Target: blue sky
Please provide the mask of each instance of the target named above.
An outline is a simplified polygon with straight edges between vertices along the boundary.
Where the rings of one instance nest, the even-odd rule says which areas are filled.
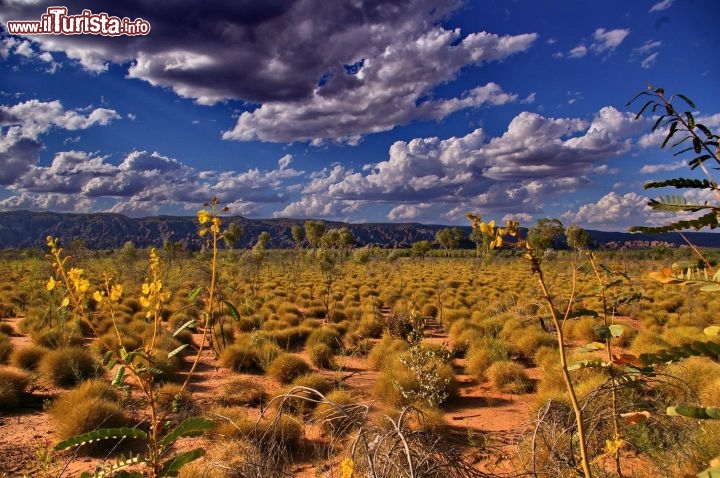
[[[145,36],[54,35],[10,36],[4,26],[10,20],[37,20],[54,2],[0,1],[0,208],[76,212],[112,211],[134,216],[165,214],[189,215],[214,194],[236,214],[257,218],[277,217],[318,218],[356,222],[415,222],[465,225],[468,210],[498,220],[517,218],[526,226],[545,216],[593,229],[623,230],[632,225],[662,224],[666,218],[644,206],[650,194],[641,187],[647,181],[679,176],[695,177],[679,159],[659,149],[659,135],[651,135],[649,120],[634,121],[637,106],[625,107],[626,102],[649,83],[688,95],[699,107],[695,113],[714,131],[720,130],[720,64],[714,49],[720,42],[720,3],[715,0],[539,1],[340,0],[177,2],[66,2],[69,14],[79,14],[84,9],[149,21],[152,30]]]

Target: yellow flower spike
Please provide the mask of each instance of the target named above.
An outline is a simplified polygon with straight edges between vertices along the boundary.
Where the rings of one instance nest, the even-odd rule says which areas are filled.
[[[147,283],[143,283],[141,287],[142,293],[142,294],[147,295],[151,294],[150,293],[150,285]]]
[[[50,277],[46,285],[46,288],[48,291],[52,291],[55,287],[57,283],[53,277]]]
[[[199,210],[197,214],[198,220],[201,225],[203,225],[211,221],[211,217],[210,213],[206,210]]]
[[[93,293],[93,299],[98,303],[102,302],[104,295],[105,294],[101,291],[97,290]]]
[[[109,298],[111,302],[118,302],[122,294],[123,290],[121,285],[117,284],[111,287],[110,294]]]

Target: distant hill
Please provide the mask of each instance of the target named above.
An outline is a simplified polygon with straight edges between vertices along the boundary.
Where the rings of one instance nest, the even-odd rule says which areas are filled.
[[[17,248],[45,248],[46,237],[50,235],[60,238],[65,245],[77,239],[83,241],[85,246],[92,249],[110,249],[119,248],[129,241],[137,247],[161,247],[165,241],[177,242],[190,249],[200,249],[204,240],[199,237],[197,219],[190,216],[160,216],[140,218],[131,218],[121,214],[105,213],[74,214],[46,212],[10,211],[0,213],[0,249]],[[436,232],[446,226],[414,223],[347,223],[326,221],[326,228],[347,227],[353,232],[359,246],[369,244],[387,248],[406,247],[419,240],[433,240]],[[236,223],[244,229],[244,235],[236,248],[245,248],[254,244],[259,234],[264,231],[271,235],[270,248],[288,248],[294,245],[291,235],[291,226],[304,224],[305,219],[248,219],[238,216],[223,217],[224,224]],[[630,247],[677,246],[685,244],[679,234],[673,233],[653,235],[595,231],[589,233],[597,246],[613,248]],[[686,233],[694,244],[701,247],[720,247],[720,234],[710,233]],[[462,228],[466,233],[470,233],[470,226]],[[465,247],[472,247],[472,243],[466,240]]]

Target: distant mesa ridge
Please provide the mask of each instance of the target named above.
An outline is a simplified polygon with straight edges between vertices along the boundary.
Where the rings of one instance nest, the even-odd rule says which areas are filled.
[[[90,213],[84,214],[47,212],[7,211],[0,213],[0,248],[45,248],[46,237],[50,235],[59,238],[66,245],[75,240],[82,240],[85,247],[92,249],[113,249],[122,247],[126,242],[131,242],[137,247],[160,247],[167,241],[182,244],[185,248],[200,249],[205,242],[198,234],[198,224],[195,216],[158,216],[139,218],[132,218],[116,213]],[[347,227],[352,231],[358,246],[371,245],[389,248],[404,248],[419,240],[433,240],[437,231],[448,226],[413,223],[347,223],[332,221],[324,221],[327,229],[338,227]],[[236,248],[247,248],[255,243],[259,234],[265,230],[271,235],[269,248],[290,248],[294,246],[290,229],[295,225],[303,225],[306,219],[249,219],[239,216],[223,217],[223,224],[238,223],[244,230],[243,238],[236,244]],[[636,248],[659,246],[680,246],[686,244],[678,233],[652,234],[633,234],[622,232],[610,232],[589,230],[593,242],[600,247],[617,248],[625,247]],[[720,234],[700,232],[685,233],[693,244],[700,247],[720,247]],[[463,247],[471,248],[475,245],[469,241],[464,241]],[[463,230],[468,234],[471,227],[465,226]]]

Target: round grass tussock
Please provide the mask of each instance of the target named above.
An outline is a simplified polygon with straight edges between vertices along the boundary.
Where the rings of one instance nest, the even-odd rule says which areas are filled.
[[[0,333],[0,364],[7,363],[14,348],[13,344],[12,344],[9,336],[3,333]]]
[[[329,346],[323,343],[319,343],[313,345],[310,349],[310,357],[312,364],[321,369],[335,369],[334,350]]]
[[[298,377],[308,373],[311,369],[307,362],[298,355],[283,353],[275,358],[270,365],[267,371],[268,375],[283,384],[288,384]]]
[[[36,371],[41,360],[51,349],[35,344],[30,344],[20,348],[16,348],[10,356],[10,363],[16,367],[31,371]]]
[[[26,390],[30,382],[30,375],[23,371],[12,367],[0,366],[0,411],[9,411],[18,407],[22,402],[26,394]]]
[[[250,342],[241,342],[240,343],[231,345],[225,348],[220,355],[220,361],[222,366],[236,372],[253,373],[258,373],[263,371],[259,364],[259,358],[257,352]]]
[[[47,411],[56,424],[55,429],[59,439],[64,440],[73,436],[92,431],[101,428],[115,428],[129,425],[129,419],[124,413],[116,391],[111,385],[102,380],[88,380],[74,389],[69,391],[56,400]]]
[[[261,404],[268,399],[268,395],[260,383],[240,377],[233,377],[219,388],[216,398],[221,405],[229,407],[240,406],[256,406]]]
[[[503,392],[517,394],[529,393],[533,388],[533,383],[528,376],[525,370],[520,364],[510,361],[500,361],[492,364],[486,372],[488,378],[493,385]]]
[[[99,365],[90,351],[81,347],[65,347],[59,349],[48,351],[41,359],[39,363],[38,370],[42,376],[56,385],[63,387],[69,387],[88,379],[97,376],[99,369]]]
[[[363,425],[366,409],[357,405],[355,398],[349,392],[342,390],[334,390],[326,395],[327,400],[319,404],[313,413],[313,418],[315,422],[320,424],[321,429],[333,437],[344,436]]]

